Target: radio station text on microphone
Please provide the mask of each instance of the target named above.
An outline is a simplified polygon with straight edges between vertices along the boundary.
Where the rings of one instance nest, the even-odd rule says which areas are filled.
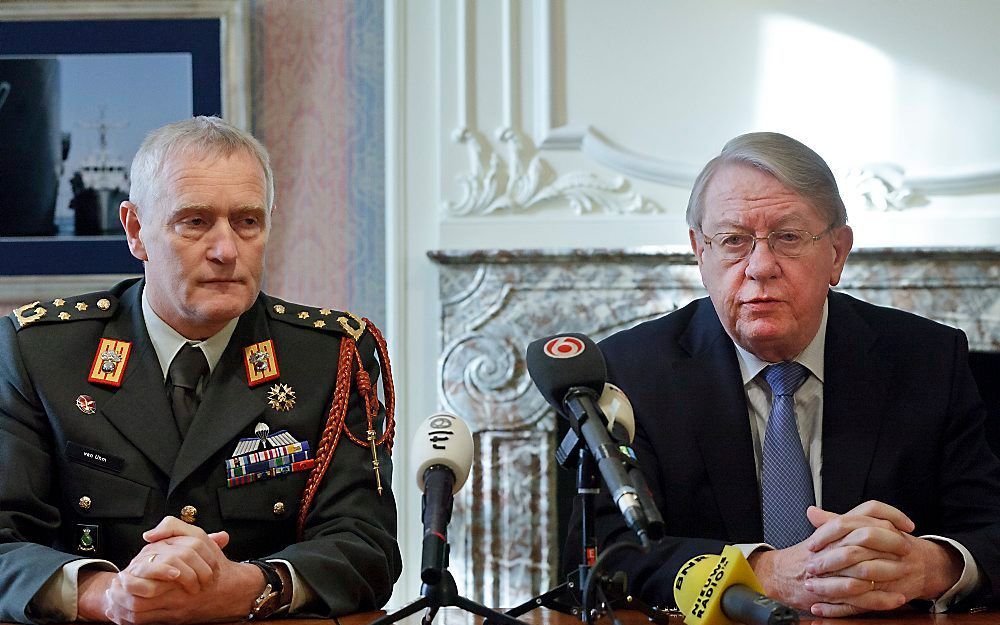
[[[473,438],[468,426],[456,416],[446,413],[438,413],[430,417],[418,426],[411,448],[412,467],[418,486],[423,493],[422,504],[422,519],[424,530],[421,564],[421,578],[424,583],[432,585],[440,582],[447,566],[448,552],[447,527],[451,519],[454,495],[465,483],[469,475],[473,458]]]

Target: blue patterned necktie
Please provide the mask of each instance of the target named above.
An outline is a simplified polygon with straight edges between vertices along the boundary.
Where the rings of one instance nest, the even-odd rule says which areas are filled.
[[[795,362],[783,362],[765,368],[763,374],[772,391],[772,404],[763,444],[761,480],[764,540],[779,549],[796,544],[809,537],[814,529],[805,514],[807,507],[815,503],[811,472],[805,456],[797,427],[793,395],[809,374],[807,367]]]

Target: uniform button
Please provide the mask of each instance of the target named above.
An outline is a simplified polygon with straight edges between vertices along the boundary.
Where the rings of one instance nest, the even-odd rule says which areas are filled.
[[[273,511],[274,515],[279,516],[283,515],[285,512],[285,505],[283,502],[279,501],[273,505]]]
[[[91,498],[88,496],[82,496],[79,500],[78,505],[80,509],[84,510],[88,510],[91,508],[92,502]]]
[[[181,508],[180,517],[182,521],[186,523],[191,524],[195,523],[196,518],[197,514],[197,509],[193,506],[187,505]]]

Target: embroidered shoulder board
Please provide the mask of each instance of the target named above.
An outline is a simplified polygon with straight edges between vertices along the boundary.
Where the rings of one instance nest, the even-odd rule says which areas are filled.
[[[118,305],[118,299],[109,292],[96,292],[64,299],[60,297],[50,301],[36,301],[14,308],[10,315],[14,321],[18,331],[31,325],[53,323],[63,323],[82,320],[104,319],[113,316]]]
[[[270,317],[290,324],[322,331],[349,336],[355,341],[359,340],[366,329],[366,324],[363,319],[351,313],[324,308],[316,308],[288,302],[272,297],[267,297],[267,311]]]

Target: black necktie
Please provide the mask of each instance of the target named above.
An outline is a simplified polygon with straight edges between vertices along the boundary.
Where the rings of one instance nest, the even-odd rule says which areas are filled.
[[[199,382],[209,371],[209,365],[202,350],[186,343],[175,356],[168,370],[168,387],[172,409],[177,426],[183,438],[186,434],[193,420],[199,402],[196,392]]]

